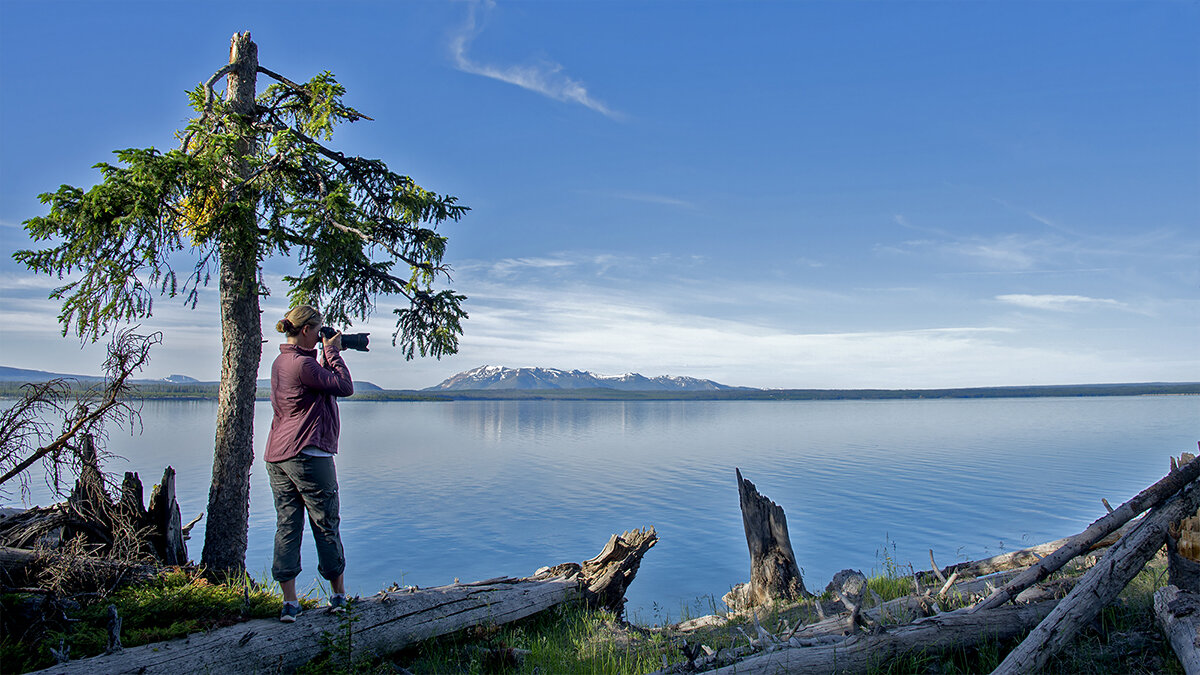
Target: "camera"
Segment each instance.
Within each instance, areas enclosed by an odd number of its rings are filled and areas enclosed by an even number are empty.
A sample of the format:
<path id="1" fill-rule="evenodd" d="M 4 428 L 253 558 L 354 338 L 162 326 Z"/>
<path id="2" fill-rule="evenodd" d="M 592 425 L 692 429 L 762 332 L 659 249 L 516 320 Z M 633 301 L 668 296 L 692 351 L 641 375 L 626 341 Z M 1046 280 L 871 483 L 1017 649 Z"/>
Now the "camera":
<path id="1" fill-rule="evenodd" d="M 369 351 L 368 345 L 369 341 L 369 333 L 357 333 L 355 334 L 343 334 L 341 339 L 343 349 L 362 351 Z M 319 329 L 318 334 L 322 340 L 332 339 L 336 335 L 338 331 L 331 327 L 325 326 Z"/>

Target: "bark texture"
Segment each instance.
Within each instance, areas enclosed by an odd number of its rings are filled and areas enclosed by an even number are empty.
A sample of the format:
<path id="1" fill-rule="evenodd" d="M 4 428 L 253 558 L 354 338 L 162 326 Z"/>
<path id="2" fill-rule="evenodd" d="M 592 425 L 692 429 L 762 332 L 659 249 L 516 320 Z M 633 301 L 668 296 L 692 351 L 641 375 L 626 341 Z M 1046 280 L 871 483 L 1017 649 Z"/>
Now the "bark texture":
<path id="1" fill-rule="evenodd" d="M 479 624 L 499 625 L 520 619 L 581 596 L 578 583 L 559 577 L 548 579 L 502 579 L 417 590 L 383 593 L 352 604 L 349 623 L 345 614 L 333 614 L 322 608 L 303 612 L 294 624 L 284 624 L 273 618 L 254 620 L 179 640 L 126 648 L 113 654 L 72 661 L 36 672 L 47 674 L 95 673 L 100 674 L 137 673 L 141 674 L 218 673 L 226 674 L 292 672 L 326 650 L 324 635 L 343 636 L 352 629 L 353 656 L 391 653 L 413 644 Z"/>
<path id="2" fill-rule="evenodd" d="M 1046 619 L 1039 624 L 1018 647 L 1013 650 L 993 673 L 997 675 L 1012 675 L 1041 671 L 1053 655 L 1069 644 L 1083 627 L 1090 624 L 1104 607 L 1108 605 L 1164 544 L 1170 524 L 1194 512 L 1200 504 L 1200 479 L 1193 481 L 1181 492 L 1148 514 L 1137 527 L 1124 536 L 1078 583 Z"/>
<path id="3" fill-rule="evenodd" d="M 1187 675 L 1200 675 L 1200 615 L 1200 596 L 1172 585 L 1158 589 L 1154 595 L 1154 609 L 1157 621 L 1168 639 Z"/>
<path id="4" fill-rule="evenodd" d="M 739 469 L 735 469 L 739 493 L 739 498 L 745 533 L 751 559 L 751 572 L 748 599 L 752 606 L 767 604 L 776 600 L 795 601 L 809 596 L 800 573 L 791 544 L 784 512 L 780 506 L 758 492 L 753 483 L 743 478 Z"/>
<path id="5" fill-rule="evenodd" d="M 613 534 L 601 552 L 595 557 L 582 563 L 580 572 L 585 582 L 585 595 L 592 606 L 605 608 L 623 617 L 626 592 L 640 566 L 641 560 L 647 551 L 657 543 L 658 538 L 654 527 L 641 530 L 632 530 L 619 535 Z"/>
<path id="6" fill-rule="evenodd" d="M 202 564 L 213 573 L 235 573 L 244 570 L 248 528 L 250 479 L 253 456 L 253 420 L 258 371 L 262 352 L 262 337 L 258 283 L 257 226 L 254 207 L 236 209 L 221 225 L 219 286 L 222 328 L 222 368 L 218 399 L 213 469 L 208 506 Z M 256 114 L 255 91 L 258 66 L 257 47 L 247 32 L 234 35 L 231 42 L 226 98 L 234 114 L 251 121 Z M 244 179 L 251 174 L 243 158 L 254 151 L 247 138 L 238 145 L 238 156 L 231 159 L 239 176 Z M 253 204 L 253 200 L 243 194 L 240 201 Z"/>
<path id="7" fill-rule="evenodd" d="M 804 647 L 786 647 L 746 658 L 711 672 L 722 675 L 781 674 L 821 674 L 849 672 L 864 672 L 873 667 L 881 667 L 889 660 L 909 651 L 936 651 L 954 648 L 971 647 L 985 641 L 1010 639 L 1026 631 L 1049 614 L 1057 601 L 1049 601 L 1028 605 L 1009 605 L 985 612 L 969 613 L 964 610 L 944 613 L 901 626 L 891 627 L 874 634 L 861 633 L 841 641 Z"/>

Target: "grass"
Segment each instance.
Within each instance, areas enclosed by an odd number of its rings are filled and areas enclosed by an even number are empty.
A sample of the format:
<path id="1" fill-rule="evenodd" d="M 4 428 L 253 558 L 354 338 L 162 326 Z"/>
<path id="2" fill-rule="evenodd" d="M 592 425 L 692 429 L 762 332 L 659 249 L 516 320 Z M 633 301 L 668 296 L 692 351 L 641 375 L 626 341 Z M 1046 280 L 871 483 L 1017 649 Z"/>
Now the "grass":
<path id="1" fill-rule="evenodd" d="M 3 612 L 3 633 L 0 637 L 0 660 L 4 665 L 4 672 L 19 672 L 51 666 L 55 661 L 49 649 L 69 649 L 72 659 L 104 653 L 108 645 L 108 606 L 114 604 L 122 621 L 121 645 L 128 647 L 177 638 L 250 619 L 277 616 L 283 599 L 269 585 L 257 584 L 247 577 L 224 584 L 212 584 L 191 571 L 175 570 L 166 572 L 144 584 L 124 588 L 104 598 L 93 596 L 55 600 L 38 594 L 10 593 L 0 596 L 0 608 Z M 315 601 L 307 600 L 308 605 L 315 606 Z"/>
<path id="2" fill-rule="evenodd" d="M 649 672 L 683 660 L 684 641 L 717 649 L 746 645 L 746 634 L 754 635 L 751 617 L 734 616 L 727 625 L 683 633 L 672 627 L 645 628 L 622 623 L 612 613 L 562 605 L 526 620 L 502 626 L 484 626 L 426 642 L 384 657 L 365 658 L 354 647 L 354 609 L 344 614 L 340 628 L 323 636 L 325 653 L 299 671 L 305 673 L 393 673 L 400 667 L 418 675 L 429 673 L 631 674 Z M 140 586 L 123 589 L 107 597 L 62 601 L 51 611 L 31 611 L 44 597 L 32 594 L 1 595 L 4 631 L 0 638 L 0 659 L 6 672 L 20 672 L 54 665 L 50 650 L 69 648 L 71 658 L 103 653 L 107 645 L 107 606 L 115 605 L 124 622 L 121 642 L 127 647 L 180 637 L 249 619 L 277 616 L 281 600 L 276 587 L 238 578 L 227 584 L 211 584 L 192 573 L 174 570 Z M 1182 668 L 1154 623 L 1151 594 L 1166 582 L 1165 561 L 1154 560 L 1068 649 L 1056 656 L 1044 672 L 1054 674 L 1147 673 L 1182 673 Z M 907 654 L 877 667 L 873 673 L 973 673 L 993 670 L 1014 645 L 991 642 L 972 649 Z M 754 618 L 773 634 L 817 619 L 811 603 L 760 609 Z M 868 586 L 886 600 L 906 594 L 911 589 L 902 575 L 909 570 L 889 563 L 885 555 L 883 568 L 868 580 Z M 41 618 L 22 624 L 21 619 L 32 614 Z M 710 597 L 708 607 L 715 608 L 716 600 Z"/>

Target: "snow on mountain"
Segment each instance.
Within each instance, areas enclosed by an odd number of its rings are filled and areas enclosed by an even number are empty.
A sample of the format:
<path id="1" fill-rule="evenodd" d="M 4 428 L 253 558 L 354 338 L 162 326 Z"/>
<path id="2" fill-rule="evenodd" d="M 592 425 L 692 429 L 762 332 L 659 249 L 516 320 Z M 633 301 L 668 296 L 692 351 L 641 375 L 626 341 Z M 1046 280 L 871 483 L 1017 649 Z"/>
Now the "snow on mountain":
<path id="1" fill-rule="evenodd" d="M 522 390 L 553 389 L 612 389 L 626 391 L 708 391 L 742 389 L 708 380 L 686 377 L 659 376 L 651 378 L 635 373 L 613 376 L 597 375 L 587 371 L 531 367 L 517 368 L 484 365 L 455 375 L 435 386 L 427 388 L 426 391 L 515 389 Z"/>
<path id="2" fill-rule="evenodd" d="M 173 374 L 161 379 L 161 381 L 176 384 L 186 384 L 199 383 L 199 380 L 196 379 L 189 376 L 178 374 Z"/>

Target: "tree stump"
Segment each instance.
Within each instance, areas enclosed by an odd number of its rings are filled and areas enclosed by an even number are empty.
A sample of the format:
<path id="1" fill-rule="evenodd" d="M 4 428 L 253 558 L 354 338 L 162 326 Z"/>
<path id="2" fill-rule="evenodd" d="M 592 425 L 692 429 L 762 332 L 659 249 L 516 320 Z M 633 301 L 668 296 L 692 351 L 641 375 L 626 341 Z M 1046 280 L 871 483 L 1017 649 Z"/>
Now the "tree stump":
<path id="1" fill-rule="evenodd" d="M 152 489 L 147 515 L 152 529 L 150 539 L 160 560 L 167 565 L 187 565 L 188 558 L 182 530 L 182 524 L 179 506 L 176 500 L 175 481 L 175 470 L 169 466 L 165 469 L 161 483 Z"/>
<path id="2" fill-rule="evenodd" d="M 791 545 L 784 511 L 780 506 L 758 492 L 753 483 L 743 478 L 739 469 L 735 469 L 738 484 L 740 505 L 747 542 L 751 559 L 751 576 L 746 598 L 750 606 L 765 605 L 777 600 L 793 601 L 812 596 L 805 588 Z"/>

